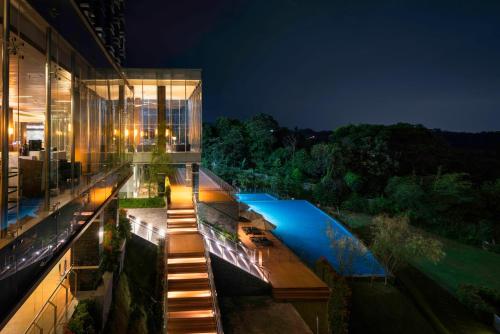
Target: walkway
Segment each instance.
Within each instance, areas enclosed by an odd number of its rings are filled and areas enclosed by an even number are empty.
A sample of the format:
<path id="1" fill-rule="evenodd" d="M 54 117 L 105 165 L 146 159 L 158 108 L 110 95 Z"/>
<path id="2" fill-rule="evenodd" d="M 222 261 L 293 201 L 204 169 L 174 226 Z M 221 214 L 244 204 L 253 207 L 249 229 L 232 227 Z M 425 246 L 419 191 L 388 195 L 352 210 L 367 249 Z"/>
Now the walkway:
<path id="1" fill-rule="evenodd" d="M 287 247 L 269 231 L 264 231 L 265 237 L 272 241 L 273 245 L 269 247 L 263 247 L 257 248 L 251 241 L 248 235 L 243 232 L 242 227 L 252 225 L 249 223 L 240 223 L 238 233 L 240 241 L 248 248 L 257 250 L 258 262 L 268 273 L 273 295 L 276 300 L 290 301 L 311 300 L 328 300 L 330 294 L 330 290 L 326 284 L 320 279 Z"/>
<path id="2" fill-rule="evenodd" d="M 166 269 L 167 281 L 167 293 L 166 320 L 168 333 L 218 333 L 218 309 L 216 303 L 215 289 L 211 275 L 211 269 L 203 238 L 198 231 L 196 216 L 191 197 L 191 188 L 176 184 L 172 189 L 172 203 L 167 213 L 167 225 L 168 241 L 166 245 L 167 261 Z"/>

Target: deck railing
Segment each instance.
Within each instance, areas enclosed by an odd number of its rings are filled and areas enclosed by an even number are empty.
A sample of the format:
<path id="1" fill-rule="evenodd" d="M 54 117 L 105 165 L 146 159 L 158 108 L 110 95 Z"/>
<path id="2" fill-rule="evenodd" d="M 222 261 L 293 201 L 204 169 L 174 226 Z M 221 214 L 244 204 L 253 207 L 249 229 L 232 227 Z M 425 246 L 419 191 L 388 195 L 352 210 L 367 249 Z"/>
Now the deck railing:
<path id="1" fill-rule="evenodd" d="M 212 302 L 214 306 L 214 313 L 216 324 L 218 334 L 223 334 L 223 329 L 221 319 L 221 313 L 218 305 L 217 294 L 213 273 L 211 265 L 210 255 L 208 250 L 208 246 L 204 237 L 203 239 L 204 243 L 205 247 L 204 246 L 205 252 L 205 258 L 207 262 L 208 274 L 211 294 L 212 298 Z M 198 215 L 196 198 L 193 194 L 193 206 L 195 213 L 196 219 L 198 224 L 198 228 L 199 232 L 203 235 L 203 234 L 199 228 L 200 226 L 200 220 Z"/>

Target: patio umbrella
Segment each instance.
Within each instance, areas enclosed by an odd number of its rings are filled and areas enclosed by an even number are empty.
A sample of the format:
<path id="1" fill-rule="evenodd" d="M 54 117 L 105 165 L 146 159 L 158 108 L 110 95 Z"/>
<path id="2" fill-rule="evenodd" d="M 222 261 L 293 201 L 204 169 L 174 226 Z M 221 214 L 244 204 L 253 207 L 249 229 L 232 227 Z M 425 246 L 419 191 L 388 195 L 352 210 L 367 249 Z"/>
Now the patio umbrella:
<path id="1" fill-rule="evenodd" d="M 276 229 L 276 226 L 268 221 L 262 218 L 259 218 L 252 221 L 252 225 L 262 230 L 267 230 L 267 231 Z"/>

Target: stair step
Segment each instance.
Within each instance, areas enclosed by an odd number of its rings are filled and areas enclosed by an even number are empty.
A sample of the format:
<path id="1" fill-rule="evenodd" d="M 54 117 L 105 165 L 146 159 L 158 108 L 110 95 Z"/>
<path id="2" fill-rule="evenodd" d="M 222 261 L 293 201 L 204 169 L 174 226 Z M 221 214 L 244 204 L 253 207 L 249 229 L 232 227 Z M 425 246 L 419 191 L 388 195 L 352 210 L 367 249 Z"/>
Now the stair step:
<path id="1" fill-rule="evenodd" d="M 169 291 L 187 291 L 202 290 L 206 290 L 210 289 L 209 279 L 195 279 L 193 280 L 180 280 L 168 281 L 168 287 Z"/>
<path id="2" fill-rule="evenodd" d="M 208 273 L 203 272 L 205 273 L 187 273 L 181 274 L 183 273 L 177 274 L 168 274 L 167 279 L 169 281 L 180 281 L 184 280 L 201 279 L 208 279 Z"/>
<path id="3" fill-rule="evenodd" d="M 190 263 L 206 263 L 205 252 L 199 251 L 197 252 L 188 252 L 170 253 L 168 254 L 168 258 L 167 263 L 169 264 Z"/>
<path id="4" fill-rule="evenodd" d="M 207 272 L 208 268 L 206 265 L 202 266 L 203 265 L 190 265 L 192 266 L 185 265 L 187 266 L 182 266 L 168 267 L 168 273 L 178 274 L 193 273 L 200 273 Z"/>
<path id="5" fill-rule="evenodd" d="M 167 214 L 195 214 L 195 211 L 192 207 L 191 209 L 187 208 L 185 209 L 169 209 L 167 210 Z"/>
<path id="6" fill-rule="evenodd" d="M 167 294 L 168 301 L 173 300 L 178 300 L 188 298 L 203 298 L 211 296 L 211 291 L 206 289 L 201 290 L 179 291 L 168 291 Z"/>
<path id="7" fill-rule="evenodd" d="M 168 233 L 171 234 L 185 234 L 194 233 L 198 233 L 198 229 L 195 227 L 178 227 L 170 228 L 169 226 L 168 231 Z"/>
<path id="8" fill-rule="evenodd" d="M 213 317 L 195 318 L 169 318 L 167 324 L 167 331 L 170 333 L 207 333 L 207 331 L 216 332 L 216 325 L 215 318 Z"/>
<path id="9" fill-rule="evenodd" d="M 212 297 L 206 297 L 204 298 L 185 298 L 177 300 L 173 299 L 168 300 L 167 307 L 168 312 L 184 311 L 192 311 L 202 309 L 213 309 Z"/>
<path id="10" fill-rule="evenodd" d="M 183 227 L 193 228 L 197 228 L 197 223 L 187 222 L 182 222 L 180 223 L 169 223 L 168 225 L 168 229 Z"/>
<path id="11" fill-rule="evenodd" d="M 207 309 L 202 309 L 186 311 L 169 311 L 168 314 L 168 318 L 171 319 L 184 319 L 191 318 L 189 319 L 196 318 L 213 318 L 214 314 L 213 309 L 209 308 L 205 308 Z"/>
<path id="12" fill-rule="evenodd" d="M 170 217 L 170 215 L 167 219 L 167 223 L 173 223 L 190 222 L 195 222 L 198 220 L 194 217 Z"/>

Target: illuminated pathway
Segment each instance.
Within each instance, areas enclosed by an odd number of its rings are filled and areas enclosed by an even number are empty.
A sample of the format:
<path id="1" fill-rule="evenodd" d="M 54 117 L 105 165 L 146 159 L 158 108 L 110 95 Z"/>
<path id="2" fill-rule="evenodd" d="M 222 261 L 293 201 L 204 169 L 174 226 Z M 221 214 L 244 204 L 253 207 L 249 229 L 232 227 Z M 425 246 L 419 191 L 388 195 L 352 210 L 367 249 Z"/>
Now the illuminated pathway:
<path id="1" fill-rule="evenodd" d="M 204 239 L 198 231 L 195 211 L 190 196 L 186 196 L 186 192 L 191 192 L 189 187 L 174 186 L 172 190 L 173 203 L 167 213 L 167 230 L 168 236 L 166 245 L 167 261 L 166 269 L 167 281 L 166 291 L 167 295 L 166 315 L 165 319 L 168 333 L 222 333 L 216 298 L 216 292 L 212 277 L 209 257 L 205 247 Z"/>

